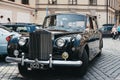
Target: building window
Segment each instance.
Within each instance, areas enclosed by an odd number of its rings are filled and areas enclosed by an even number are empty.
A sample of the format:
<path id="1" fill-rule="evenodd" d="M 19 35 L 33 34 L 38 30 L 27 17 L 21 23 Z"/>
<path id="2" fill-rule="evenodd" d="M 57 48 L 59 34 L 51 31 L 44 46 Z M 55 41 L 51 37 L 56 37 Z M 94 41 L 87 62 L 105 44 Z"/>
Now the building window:
<path id="1" fill-rule="evenodd" d="M 22 4 L 24 4 L 28 5 L 29 4 L 29 0 L 22 0 Z"/>
<path id="2" fill-rule="evenodd" d="M 69 0 L 68 3 L 72 5 L 77 5 L 77 0 Z"/>
<path id="3" fill-rule="evenodd" d="M 48 0 L 48 4 L 57 4 L 57 0 Z"/>
<path id="4" fill-rule="evenodd" d="M 97 0 L 90 0 L 90 5 L 97 5 Z"/>
<path id="5" fill-rule="evenodd" d="M 15 0 L 7 0 L 10 1 L 15 2 Z"/>

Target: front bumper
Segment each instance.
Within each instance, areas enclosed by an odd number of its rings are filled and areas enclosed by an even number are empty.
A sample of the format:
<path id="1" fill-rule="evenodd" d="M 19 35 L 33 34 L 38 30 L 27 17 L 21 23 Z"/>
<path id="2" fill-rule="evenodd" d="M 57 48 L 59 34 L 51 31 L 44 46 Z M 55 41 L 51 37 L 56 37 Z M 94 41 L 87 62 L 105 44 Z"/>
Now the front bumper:
<path id="1" fill-rule="evenodd" d="M 60 60 L 52 60 L 51 54 L 49 60 L 47 61 L 41 61 L 36 59 L 34 60 L 25 59 L 23 54 L 22 57 L 23 58 L 19 58 L 11 57 L 7 56 L 6 59 L 7 62 L 14 62 L 21 63 L 24 67 L 24 63 L 37 63 L 41 65 L 49 65 L 49 68 L 52 68 L 54 64 L 55 65 L 62 66 L 67 66 L 80 67 L 82 65 L 82 61 L 78 60 L 80 61 L 74 61 Z"/>

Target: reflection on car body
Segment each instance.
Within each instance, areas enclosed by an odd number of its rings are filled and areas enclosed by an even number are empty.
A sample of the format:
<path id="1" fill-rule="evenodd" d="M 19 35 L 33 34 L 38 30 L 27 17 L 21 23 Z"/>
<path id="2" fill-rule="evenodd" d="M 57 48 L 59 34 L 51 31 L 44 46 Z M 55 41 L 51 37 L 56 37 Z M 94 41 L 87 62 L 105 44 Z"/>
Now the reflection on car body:
<path id="1" fill-rule="evenodd" d="M 32 69 L 30 70 L 38 69 L 47 70 L 51 68 L 54 69 L 56 69 L 56 67 L 64 66 L 65 67 L 75 67 L 74 69 L 80 73 L 80 75 L 84 75 L 87 69 L 88 63 L 88 61 L 90 61 L 96 56 L 101 54 L 102 48 L 103 47 L 102 36 L 101 32 L 99 32 L 96 20 L 96 18 L 92 16 L 87 15 L 75 14 L 53 14 L 55 15 L 50 15 L 45 18 L 43 25 L 43 29 L 38 30 L 34 32 L 30 33 L 30 36 L 26 38 L 25 37 L 21 37 L 18 42 L 18 47 L 17 45 L 16 49 L 12 55 L 9 55 L 6 59 L 6 61 L 11 62 L 17 62 L 18 64 L 18 68 L 20 73 L 24 76 L 29 73 L 28 70 L 29 72 L 28 68 Z"/>

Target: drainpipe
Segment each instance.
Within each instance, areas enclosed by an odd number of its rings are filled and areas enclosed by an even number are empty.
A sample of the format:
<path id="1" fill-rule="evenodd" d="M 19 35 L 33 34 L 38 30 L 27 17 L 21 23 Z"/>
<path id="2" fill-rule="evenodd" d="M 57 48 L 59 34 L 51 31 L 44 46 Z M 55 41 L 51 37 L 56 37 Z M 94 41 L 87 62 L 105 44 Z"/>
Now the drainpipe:
<path id="1" fill-rule="evenodd" d="M 106 2 L 106 21 L 108 25 L 108 0 Z"/>
<path id="2" fill-rule="evenodd" d="M 35 23 L 37 23 L 37 19 L 39 19 L 37 17 L 39 5 L 39 0 L 35 0 Z"/>

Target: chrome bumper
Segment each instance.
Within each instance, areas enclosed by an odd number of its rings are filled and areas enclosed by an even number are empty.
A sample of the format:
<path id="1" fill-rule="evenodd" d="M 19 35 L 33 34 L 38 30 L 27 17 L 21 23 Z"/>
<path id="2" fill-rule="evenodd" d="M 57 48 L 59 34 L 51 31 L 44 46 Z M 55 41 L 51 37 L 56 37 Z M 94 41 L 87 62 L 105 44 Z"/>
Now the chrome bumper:
<path id="1" fill-rule="evenodd" d="M 24 65 L 24 63 L 37 63 L 43 65 L 49 65 L 49 66 L 51 69 L 53 65 L 57 65 L 66 66 L 72 66 L 75 67 L 73 66 L 80 67 L 82 65 L 82 61 L 78 60 L 80 61 L 72 61 L 58 60 L 52 60 L 52 59 L 51 57 L 48 61 L 44 61 L 34 60 L 24 59 L 24 56 L 22 56 L 22 58 L 8 57 L 7 55 L 6 60 L 8 62 L 13 62 L 22 63 L 20 64 Z"/>

